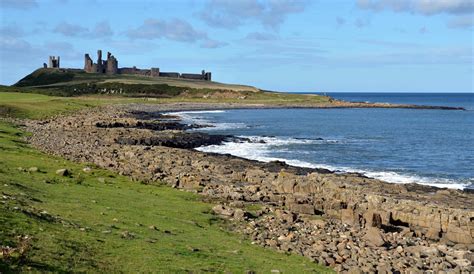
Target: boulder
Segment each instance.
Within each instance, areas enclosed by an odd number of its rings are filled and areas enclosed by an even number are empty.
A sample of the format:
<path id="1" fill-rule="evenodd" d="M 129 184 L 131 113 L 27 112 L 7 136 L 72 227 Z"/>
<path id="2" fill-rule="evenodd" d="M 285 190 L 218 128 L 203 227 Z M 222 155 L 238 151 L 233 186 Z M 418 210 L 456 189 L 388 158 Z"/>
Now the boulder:
<path id="1" fill-rule="evenodd" d="M 30 172 L 38 172 L 39 171 L 38 167 L 31 167 L 27 170 Z"/>
<path id="2" fill-rule="evenodd" d="M 234 219 L 239 220 L 244 220 L 246 216 L 246 212 L 239 208 L 235 209 L 235 210 L 233 214 Z"/>
<path id="3" fill-rule="evenodd" d="M 212 210 L 214 213 L 223 217 L 229 218 L 233 216 L 234 212 L 234 211 L 232 208 L 226 207 L 222 205 L 217 205 L 213 207 Z"/>
<path id="4" fill-rule="evenodd" d="M 67 169 L 58 169 L 57 171 L 56 169 L 56 174 L 60 176 L 66 176 L 70 175 L 70 171 Z"/>
<path id="5" fill-rule="evenodd" d="M 313 205 L 307 204 L 300 204 L 292 203 L 288 205 L 289 209 L 293 212 L 302 214 L 306 214 L 310 215 L 315 214 L 315 208 Z"/>
<path id="6" fill-rule="evenodd" d="M 342 209 L 341 212 L 341 220 L 342 222 L 353 226 L 357 226 L 360 224 L 359 219 L 359 214 L 355 213 L 353 209 Z"/>
<path id="7" fill-rule="evenodd" d="M 276 209 L 278 210 L 275 210 L 275 216 L 279 219 L 287 223 L 292 223 L 296 218 L 295 214 L 280 209 Z"/>
<path id="8" fill-rule="evenodd" d="M 364 240 L 366 240 L 368 245 L 370 246 L 379 247 L 384 245 L 385 243 L 382 232 L 377 228 L 375 227 L 368 227 L 365 234 L 363 237 Z"/>

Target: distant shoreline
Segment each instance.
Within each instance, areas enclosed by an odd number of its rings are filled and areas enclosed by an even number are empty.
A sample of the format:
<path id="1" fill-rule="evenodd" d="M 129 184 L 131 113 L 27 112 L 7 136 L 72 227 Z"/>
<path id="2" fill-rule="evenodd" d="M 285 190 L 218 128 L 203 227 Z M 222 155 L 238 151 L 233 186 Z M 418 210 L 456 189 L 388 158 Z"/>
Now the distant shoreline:
<path id="1" fill-rule="evenodd" d="M 323 109 L 356 108 L 376 108 L 385 109 L 389 108 L 400 109 L 415 109 L 438 110 L 460 110 L 464 111 L 467 110 L 463 107 L 437 106 L 406 104 L 376 103 L 354 102 L 348 102 L 340 100 L 334 100 L 330 103 L 320 104 L 297 104 L 293 103 L 269 104 L 261 103 L 263 104 L 233 103 L 204 103 L 190 102 L 166 103 L 164 109 L 177 110 L 175 109 L 170 109 L 170 106 L 177 107 L 181 110 L 207 110 L 230 109 L 281 109 L 285 108 L 289 109 L 293 108 L 304 109 Z M 157 106 L 154 103 L 153 106 Z"/>

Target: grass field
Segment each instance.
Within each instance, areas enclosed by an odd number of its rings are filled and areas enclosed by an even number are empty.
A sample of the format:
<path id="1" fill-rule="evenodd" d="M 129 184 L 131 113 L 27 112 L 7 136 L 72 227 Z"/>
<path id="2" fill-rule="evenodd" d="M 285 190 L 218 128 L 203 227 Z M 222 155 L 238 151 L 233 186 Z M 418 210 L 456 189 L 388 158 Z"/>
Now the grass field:
<path id="1" fill-rule="evenodd" d="M 40 119 L 53 115 L 89 107 L 93 107 L 108 104 L 137 103 L 157 104 L 164 103 L 190 102 L 195 103 L 226 103 L 253 104 L 273 106 L 292 105 L 306 105 L 311 106 L 330 103 L 329 98 L 324 96 L 281 93 L 260 92 L 247 94 L 245 99 L 241 99 L 233 97 L 219 96 L 218 92 L 212 96 L 205 98 L 204 93 L 197 93 L 169 98 L 137 97 L 128 97 L 117 95 L 88 95 L 69 97 L 50 96 L 34 93 L 36 89 L 0 86 L 0 116 Z"/>
<path id="2" fill-rule="evenodd" d="M 269 273 L 275 269 L 285 273 L 325 272 L 329 271 L 300 256 L 285 254 L 253 245 L 241 236 L 226 229 L 229 224 L 210 213 L 211 204 L 202 202 L 198 195 L 158 185 L 147 185 L 131 181 L 126 177 L 90 165 L 73 163 L 60 158 L 44 154 L 32 148 L 22 140 L 26 134 L 11 124 L 0 121 L 0 246 L 19 249 L 8 249 L 8 255 L 0 258 L 0 272 L 48 271 L 59 272 L 218 272 L 242 273 L 251 270 L 261 273 Z M 0 92 L 0 109 L 10 105 L 13 117 L 43 118 L 55 114 L 113 102 L 122 102 L 123 98 L 114 97 L 116 101 L 104 97 L 64 98 L 22 93 Z M 71 175 L 61 176 L 56 174 L 57 169 L 67 169 Z M 91 171 L 83 170 L 87 165 Z"/>

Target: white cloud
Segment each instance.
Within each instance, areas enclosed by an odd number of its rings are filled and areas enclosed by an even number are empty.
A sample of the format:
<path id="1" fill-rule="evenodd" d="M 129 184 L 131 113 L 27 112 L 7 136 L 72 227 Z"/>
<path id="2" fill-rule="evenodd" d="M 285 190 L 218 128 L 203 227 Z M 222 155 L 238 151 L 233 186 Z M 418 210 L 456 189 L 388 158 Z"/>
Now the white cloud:
<path id="1" fill-rule="evenodd" d="M 247 40 L 251 40 L 264 41 L 273 40 L 277 39 L 277 36 L 273 34 L 269 33 L 254 32 L 250 32 L 245 38 Z"/>
<path id="2" fill-rule="evenodd" d="M 346 20 L 343 18 L 338 16 L 337 18 L 336 16 L 336 20 L 337 26 L 341 26 L 345 24 Z"/>
<path id="3" fill-rule="evenodd" d="M 200 46 L 203 48 L 218 48 L 223 47 L 229 44 L 227 44 L 227 43 L 214 40 L 210 39 L 205 39 L 201 44 Z"/>
<path id="4" fill-rule="evenodd" d="M 193 26 L 186 22 L 180 19 L 172 19 L 168 21 L 156 19 L 146 19 L 142 25 L 137 28 L 128 30 L 127 34 L 130 38 L 137 39 L 150 39 L 165 38 L 171 40 L 183 42 L 193 42 L 207 38 L 207 34 L 203 32 L 195 30 Z"/>
<path id="5" fill-rule="evenodd" d="M 65 22 L 60 22 L 53 30 L 54 32 L 62 34 L 62 35 L 72 37 L 77 36 L 81 36 L 86 34 L 90 31 L 86 28 L 78 25 L 72 24 Z"/>
<path id="6" fill-rule="evenodd" d="M 101 38 L 103 37 L 112 36 L 114 32 L 113 31 L 110 26 L 110 24 L 106 21 L 102 21 L 97 23 L 92 31 L 93 36 Z"/>
<path id="7" fill-rule="evenodd" d="M 20 9 L 25 10 L 34 8 L 38 7 L 38 4 L 36 0 L 1 0 L 0 3 L 0 7 L 3 8 Z"/>
<path id="8" fill-rule="evenodd" d="M 354 21 L 354 25 L 358 28 L 363 28 L 369 25 L 370 23 L 371 22 L 367 19 L 358 18 Z"/>
<path id="9" fill-rule="evenodd" d="M 468 14 L 474 12 L 474 1 L 470 0 L 357 0 L 357 5 L 359 8 L 372 10 L 376 11 L 389 10 L 396 12 L 404 12 L 417 13 L 425 15 L 430 15 L 443 13 L 452 14 Z"/>
<path id="10" fill-rule="evenodd" d="M 91 29 L 81 26 L 82 25 L 72 24 L 64 21 L 56 25 L 52 32 L 63 34 L 62 35 L 70 37 L 77 37 L 93 39 L 100 38 L 106 38 L 112 36 L 114 33 L 110 26 L 110 25 L 107 21 L 103 21 L 99 22 Z"/>
<path id="11" fill-rule="evenodd" d="M 473 16 L 467 15 L 465 16 L 459 16 L 452 19 L 447 23 L 447 26 L 451 28 L 461 28 L 468 29 L 473 27 L 474 25 L 474 20 Z"/>
<path id="12" fill-rule="evenodd" d="M 8 37 L 21 37 L 25 35 L 25 33 L 23 29 L 19 26 L 15 24 L 16 25 L 9 25 L 1 27 L 0 28 L 0 35 Z"/>
<path id="13" fill-rule="evenodd" d="M 291 14 L 303 12 L 309 2 L 305 0 L 272 0 L 268 1 L 248 0 L 209 0 L 203 11 L 201 11 L 198 15 L 204 22 L 213 27 L 233 29 L 241 25 L 250 20 L 255 20 L 267 27 L 274 29 L 278 29 L 281 24 L 285 21 L 287 17 Z"/>

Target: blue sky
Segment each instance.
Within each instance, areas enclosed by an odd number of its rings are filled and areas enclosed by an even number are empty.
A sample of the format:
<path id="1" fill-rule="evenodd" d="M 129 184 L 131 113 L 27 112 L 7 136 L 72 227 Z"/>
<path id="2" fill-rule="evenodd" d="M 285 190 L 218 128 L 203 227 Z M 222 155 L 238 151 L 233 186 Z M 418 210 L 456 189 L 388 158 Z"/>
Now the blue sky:
<path id="1" fill-rule="evenodd" d="M 474 1 L 470 0 L 263 0 L 181 0 L 174 1 L 89 0 L 0 0 L 0 84 L 12 84 L 47 61 L 48 55 L 61 55 L 61 66 L 83 68 L 84 53 L 90 53 L 95 60 L 97 48 L 111 52 L 118 58 L 119 66 L 158 67 L 163 71 L 199 72 L 203 69 L 212 72 L 214 81 L 254 85 L 263 89 L 283 91 L 313 91 L 324 92 L 347 91 L 374 92 L 474 92 L 473 63 L 473 23 Z"/>

